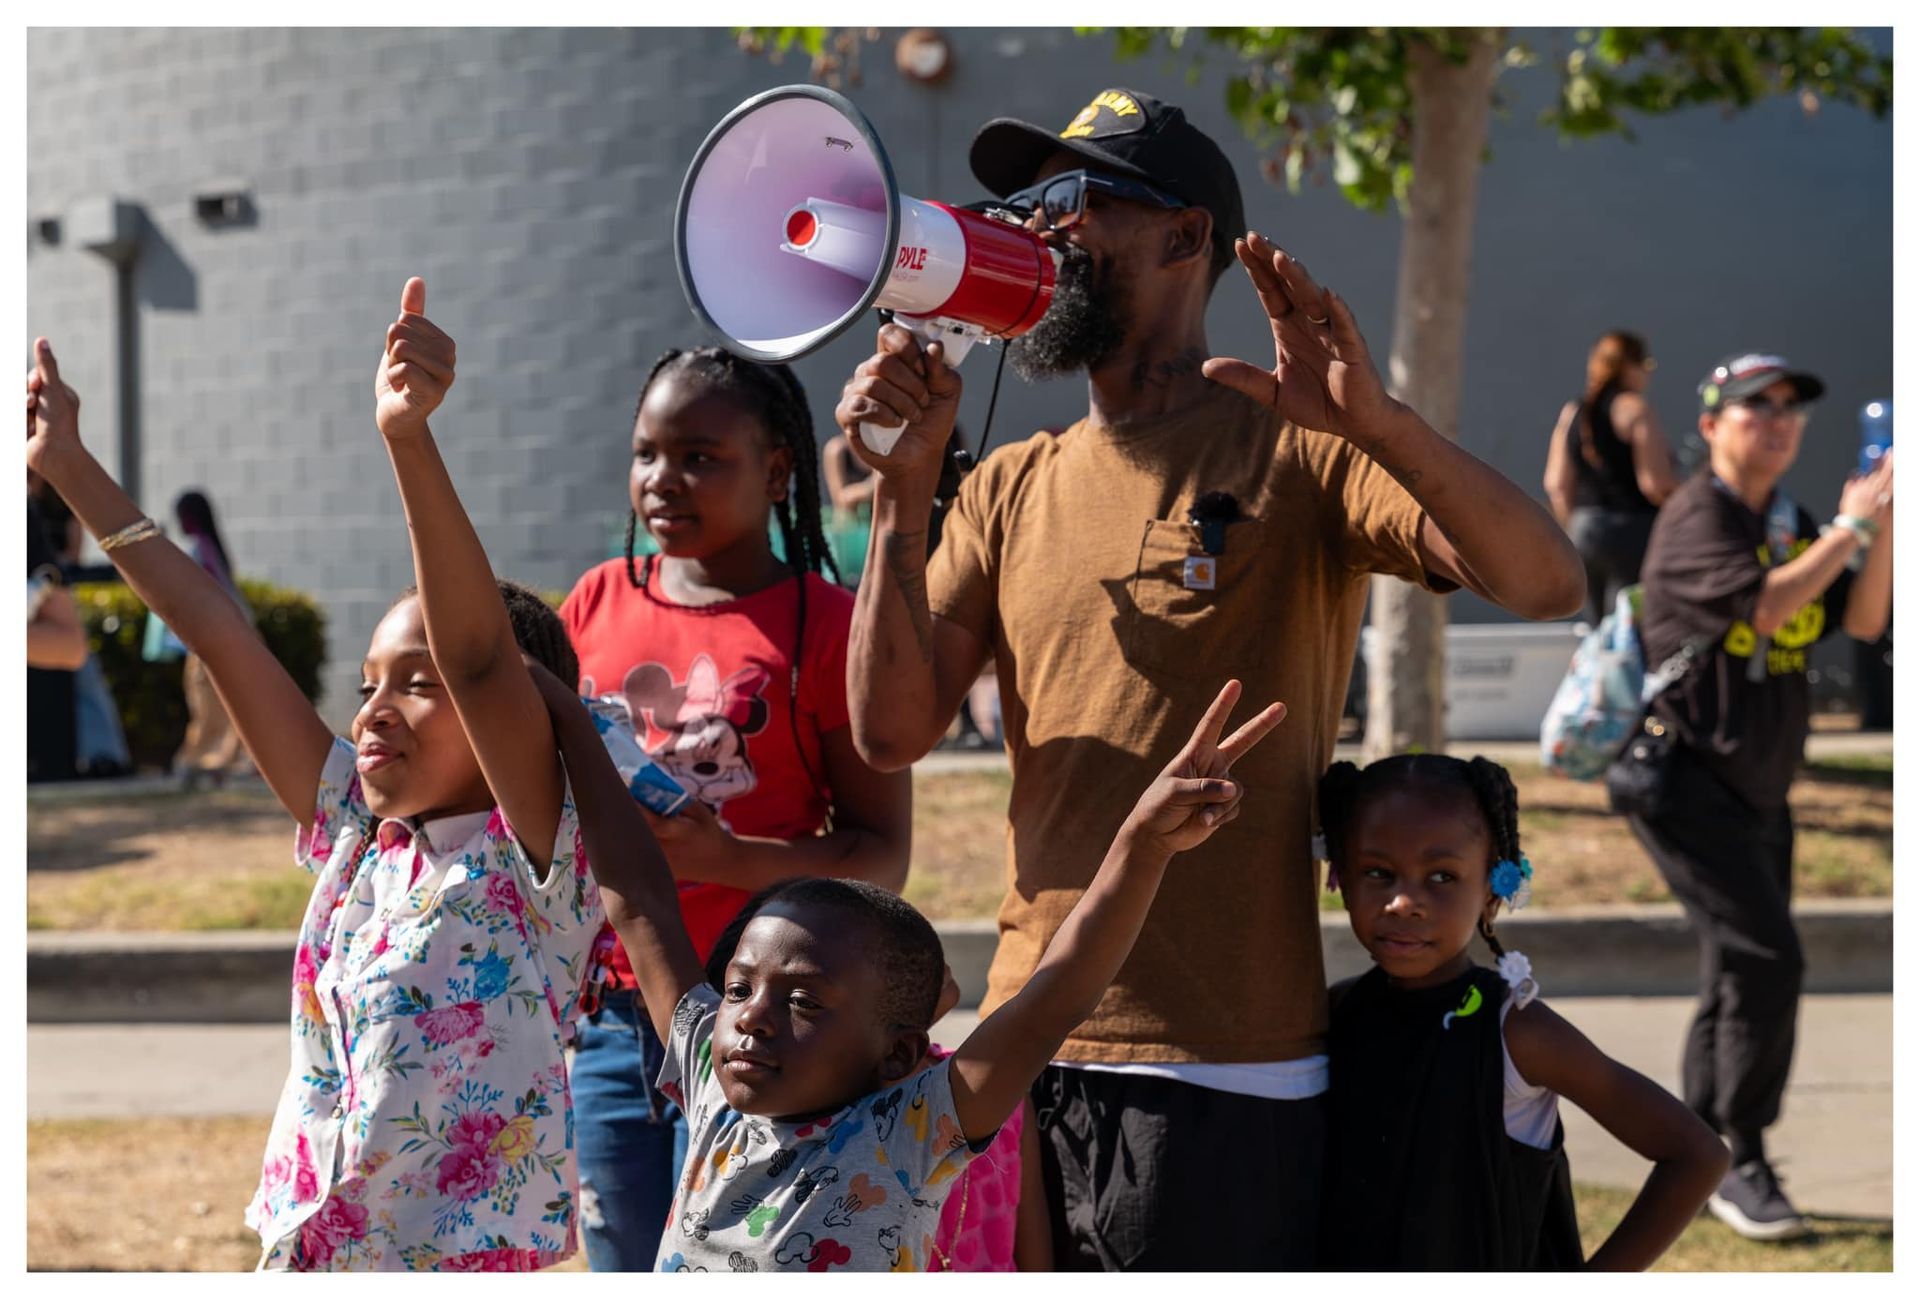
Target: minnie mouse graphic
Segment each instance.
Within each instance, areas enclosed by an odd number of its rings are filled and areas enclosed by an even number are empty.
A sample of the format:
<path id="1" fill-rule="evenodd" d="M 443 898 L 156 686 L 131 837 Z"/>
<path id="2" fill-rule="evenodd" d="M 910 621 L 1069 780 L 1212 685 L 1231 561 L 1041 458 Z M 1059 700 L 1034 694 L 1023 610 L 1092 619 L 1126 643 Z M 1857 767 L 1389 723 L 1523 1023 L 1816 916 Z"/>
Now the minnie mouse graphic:
<path id="1" fill-rule="evenodd" d="M 639 663 L 628 672 L 622 689 L 637 732 L 644 723 L 649 729 L 644 745 L 650 755 L 690 793 L 717 813 L 724 802 L 752 791 L 758 783 L 745 741 L 767 727 L 771 708 L 761 694 L 771 677 L 756 666 L 743 668 L 722 680 L 713 659 L 703 652 L 695 657 L 684 682 L 676 682 L 670 669 L 658 663 Z M 652 732 L 664 733 L 664 741 L 654 743 Z"/>

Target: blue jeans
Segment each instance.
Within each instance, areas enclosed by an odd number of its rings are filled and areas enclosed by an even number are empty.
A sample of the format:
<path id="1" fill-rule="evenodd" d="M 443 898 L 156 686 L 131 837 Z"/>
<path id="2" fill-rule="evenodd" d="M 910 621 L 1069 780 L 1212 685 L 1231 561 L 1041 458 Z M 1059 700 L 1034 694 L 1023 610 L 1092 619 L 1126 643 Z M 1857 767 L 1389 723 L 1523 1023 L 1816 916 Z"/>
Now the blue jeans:
<path id="1" fill-rule="evenodd" d="M 97 658 L 90 653 L 74 679 L 77 759 L 82 764 L 96 763 L 129 767 L 131 760 L 116 705 Z"/>
<path id="2" fill-rule="evenodd" d="M 687 1147 L 688 1128 L 679 1108 L 653 1087 L 664 1060 L 664 1050 L 636 993 L 616 990 L 607 995 L 600 1009 L 578 1024 L 571 1075 L 581 1179 L 580 1227 L 590 1270 L 651 1272 Z"/>

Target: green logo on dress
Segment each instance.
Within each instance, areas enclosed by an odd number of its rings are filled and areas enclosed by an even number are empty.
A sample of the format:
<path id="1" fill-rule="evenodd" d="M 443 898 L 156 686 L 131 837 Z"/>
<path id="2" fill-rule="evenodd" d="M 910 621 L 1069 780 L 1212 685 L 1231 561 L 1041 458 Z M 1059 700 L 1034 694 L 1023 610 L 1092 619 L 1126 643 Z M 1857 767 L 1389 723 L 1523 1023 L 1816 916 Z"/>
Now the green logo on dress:
<path id="1" fill-rule="evenodd" d="M 1481 1007 L 1483 999 L 1479 987 L 1471 987 L 1456 1010 L 1448 1012 L 1443 1016 L 1442 1026 L 1443 1030 L 1450 1029 L 1451 1023 L 1456 1018 L 1464 1018 L 1474 1015 Z"/>

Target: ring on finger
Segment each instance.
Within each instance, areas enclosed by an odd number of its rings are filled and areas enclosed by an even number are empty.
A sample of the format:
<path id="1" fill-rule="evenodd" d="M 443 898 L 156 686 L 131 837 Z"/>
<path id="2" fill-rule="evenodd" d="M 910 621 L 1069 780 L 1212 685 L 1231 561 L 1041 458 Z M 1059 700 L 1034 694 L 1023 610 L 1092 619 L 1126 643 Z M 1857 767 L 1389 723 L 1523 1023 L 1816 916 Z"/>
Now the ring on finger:
<path id="1" fill-rule="evenodd" d="M 1330 320 L 1330 315 L 1325 317 L 1316 318 L 1309 313 L 1306 318 L 1310 324 L 1321 327 L 1329 326 Z"/>

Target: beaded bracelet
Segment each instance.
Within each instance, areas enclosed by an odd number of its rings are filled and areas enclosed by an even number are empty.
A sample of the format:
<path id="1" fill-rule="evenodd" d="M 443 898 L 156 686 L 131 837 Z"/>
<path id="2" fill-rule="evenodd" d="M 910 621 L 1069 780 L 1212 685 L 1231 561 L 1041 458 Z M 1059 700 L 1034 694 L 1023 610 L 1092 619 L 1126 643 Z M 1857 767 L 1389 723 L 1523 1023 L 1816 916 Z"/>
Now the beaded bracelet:
<path id="1" fill-rule="evenodd" d="M 1824 531 L 1842 529 L 1852 533 L 1858 544 L 1863 549 L 1871 545 L 1878 533 L 1878 526 L 1872 520 L 1844 513 L 1836 514 L 1830 527 Z"/>
<path id="2" fill-rule="evenodd" d="M 161 528 L 150 518 L 144 516 L 131 524 L 101 539 L 98 544 L 102 552 L 109 552 L 154 537 L 161 535 Z"/>

